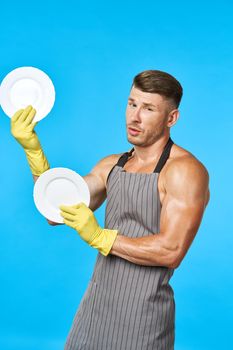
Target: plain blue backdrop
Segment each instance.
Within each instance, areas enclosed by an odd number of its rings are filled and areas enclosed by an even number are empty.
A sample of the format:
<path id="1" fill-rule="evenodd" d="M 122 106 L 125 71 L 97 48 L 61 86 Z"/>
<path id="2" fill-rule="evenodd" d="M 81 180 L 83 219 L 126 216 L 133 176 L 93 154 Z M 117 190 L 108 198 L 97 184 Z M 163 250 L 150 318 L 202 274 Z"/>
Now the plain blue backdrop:
<path id="1" fill-rule="evenodd" d="M 232 278 L 232 164 L 231 148 L 232 126 L 232 86 L 233 76 L 232 21 L 233 7 L 231 1 L 121 1 L 43 1 L 14 1 L 1 3 L 0 40 L 0 80 L 4 78 L 7 73 L 20 66 L 33 66 L 44 70 L 54 82 L 56 93 L 55 105 L 49 116 L 37 125 L 36 130 L 51 167 L 63 166 L 74 170 L 84 176 L 104 156 L 129 150 L 132 146 L 127 142 L 125 126 L 125 108 L 133 76 L 146 69 L 157 69 L 167 71 L 176 77 L 183 85 L 184 93 L 180 108 L 181 115 L 178 123 L 170 130 L 174 142 L 190 151 L 206 165 L 210 175 L 211 199 L 196 237 L 187 255 L 171 279 L 176 301 L 176 350 L 196 350 L 233 349 L 233 343 L 231 334 L 233 317 Z M 32 196 L 33 183 L 23 150 L 10 134 L 10 120 L 0 109 L 0 177 L 1 191 L 0 202 L 1 220 L 0 231 L 0 350 L 62 350 L 64 345 L 72 320 L 92 273 L 97 253 L 95 249 L 91 248 L 71 229 L 65 226 L 51 227 L 35 208 Z M 95 213 L 100 225 L 104 223 L 105 202 Z"/>

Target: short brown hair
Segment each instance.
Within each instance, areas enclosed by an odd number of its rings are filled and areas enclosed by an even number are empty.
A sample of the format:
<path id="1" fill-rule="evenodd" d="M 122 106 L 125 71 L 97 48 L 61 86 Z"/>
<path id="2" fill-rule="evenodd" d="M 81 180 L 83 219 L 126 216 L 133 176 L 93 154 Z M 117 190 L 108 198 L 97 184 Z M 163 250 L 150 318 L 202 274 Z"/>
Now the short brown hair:
<path id="1" fill-rule="evenodd" d="M 132 86 L 144 92 L 157 93 L 172 101 L 177 109 L 179 105 L 183 94 L 183 89 L 180 83 L 171 75 L 165 72 L 157 70 L 147 70 L 138 74 L 134 77 Z"/>

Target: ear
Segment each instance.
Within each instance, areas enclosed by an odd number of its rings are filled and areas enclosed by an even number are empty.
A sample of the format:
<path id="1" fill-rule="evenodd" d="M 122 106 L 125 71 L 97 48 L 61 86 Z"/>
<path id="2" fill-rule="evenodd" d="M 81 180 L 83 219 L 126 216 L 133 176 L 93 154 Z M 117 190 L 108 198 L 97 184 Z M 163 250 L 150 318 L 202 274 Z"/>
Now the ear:
<path id="1" fill-rule="evenodd" d="M 167 123 L 167 127 L 169 127 L 169 128 L 176 124 L 177 121 L 179 117 L 179 113 L 180 114 L 178 109 L 175 109 L 171 111 L 168 116 Z"/>

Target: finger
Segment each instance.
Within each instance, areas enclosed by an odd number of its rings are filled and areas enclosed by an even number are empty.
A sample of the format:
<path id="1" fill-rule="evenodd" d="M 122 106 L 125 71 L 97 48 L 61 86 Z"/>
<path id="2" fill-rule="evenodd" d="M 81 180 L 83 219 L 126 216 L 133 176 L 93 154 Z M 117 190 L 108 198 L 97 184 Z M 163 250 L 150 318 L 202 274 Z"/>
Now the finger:
<path id="1" fill-rule="evenodd" d="M 33 108 L 30 104 L 29 106 L 26 107 L 23 112 L 18 119 L 18 121 L 23 122 L 24 122 L 26 118 Z"/>
<path id="2" fill-rule="evenodd" d="M 64 219 L 63 218 L 63 223 L 68 226 L 72 228 L 76 228 L 74 226 L 74 222 Z"/>
<path id="3" fill-rule="evenodd" d="M 80 203 L 72 205 L 70 207 L 78 209 L 82 207 L 84 204 L 85 203 L 81 202 Z"/>
<path id="4" fill-rule="evenodd" d="M 17 120 L 22 113 L 23 113 L 24 109 L 21 109 L 19 110 L 15 113 L 11 119 L 12 122 L 18 121 Z"/>
<path id="5" fill-rule="evenodd" d="M 39 122 L 35 122 L 31 124 L 32 130 L 33 130 L 38 123 Z"/>
<path id="6" fill-rule="evenodd" d="M 72 206 L 60 205 L 59 207 L 61 210 L 62 211 L 65 213 L 76 215 L 77 211 L 76 208 L 75 208 Z"/>
<path id="7" fill-rule="evenodd" d="M 36 114 L 36 111 L 33 107 L 32 109 L 26 118 L 24 124 L 25 127 L 29 125 L 30 125 Z"/>
<path id="8" fill-rule="evenodd" d="M 60 214 L 64 219 L 69 220 L 73 222 L 77 220 L 76 216 L 62 211 L 61 210 Z"/>
<path id="9" fill-rule="evenodd" d="M 88 208 L 85 203 L 81 202 L 80 203 L 70 206 L 71 208 L 75 208 L 77 213 L 79 211 L 81 210 L 79 209 Z"/>

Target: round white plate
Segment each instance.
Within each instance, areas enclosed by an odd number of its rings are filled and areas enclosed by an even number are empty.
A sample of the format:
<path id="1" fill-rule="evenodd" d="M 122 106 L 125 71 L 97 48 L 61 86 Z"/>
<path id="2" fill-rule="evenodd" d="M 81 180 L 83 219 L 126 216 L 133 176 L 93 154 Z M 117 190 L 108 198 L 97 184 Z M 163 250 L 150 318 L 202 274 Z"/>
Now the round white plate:
<path id="1" fill-rule="evenodd" d="M 55 91 L 54 86 L 50 78 L 42 70 L 32 67 L 20 67 L 15 69 L 6 75 L 1 84 L 0 91 L 0 103 L 3 110 L 9 117 L 12 117 L 16 111 L 23 108 L 23 109 L 29 105 L 31 105 L 35 108 L 37 112 L 33 121 L 38 121 L 44 118 L 51 110 L 54 104 L 55 98 Z"/>
<path id="2" fill-rule="evenodd" d="M 83 202 L 88 206 L 90 201 L 90 194 L 88 186 L 84 179 L 76 172 L 66 168 L 58 168 L 53 168 L 48 170 L 41 175 L 35 183 L 34 188 L 33 195 L 35 204 L 40 213 L 48 219 L 54 222 L 59 223 L 63 223 L 63 219 L 60 215 L 59 205 L 73 205 L 78 203 Z"/>

